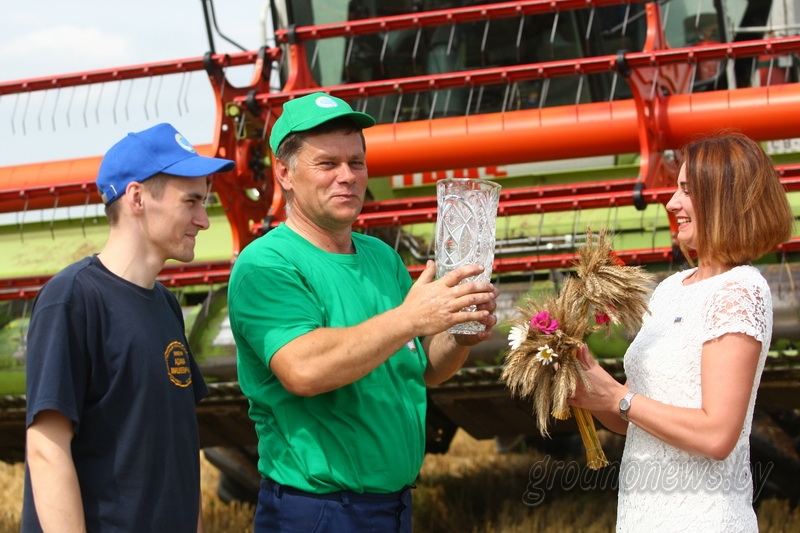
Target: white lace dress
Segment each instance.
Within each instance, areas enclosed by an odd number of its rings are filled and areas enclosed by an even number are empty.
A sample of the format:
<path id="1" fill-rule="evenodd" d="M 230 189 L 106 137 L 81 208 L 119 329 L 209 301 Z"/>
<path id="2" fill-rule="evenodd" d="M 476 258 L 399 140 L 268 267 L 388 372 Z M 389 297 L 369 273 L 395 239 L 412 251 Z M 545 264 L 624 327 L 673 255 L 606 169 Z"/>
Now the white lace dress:
<path id="1" fill-rule="evenodd" d="M 772 302 L 768 284 L 758 270 L 751 266 L 740 266 L 722 274 L 685 286 L 681 283 L 693 270 L 676 273 L 662 282 L 653 293 L 650 304 L 651 314 L 645 317 L 641 330 L 627 351 L 624 361 L 626 375 L 631 390 L 670 405 L 697 408 L 701 407 L 701 350 L 704 342 L 732 332 L 743 333 L 761 341 L 762 347 L 744 426 L 734 450 L 726 460 L 719 461 L 682 451 L 652 436 L 630 423 L 620 469 L 617 532 L 758 532 L 756 518 L 752 505 L 753 492 L 749 456 L 749 439 L 756 393 L 771 339 L 772 325 Z"/>

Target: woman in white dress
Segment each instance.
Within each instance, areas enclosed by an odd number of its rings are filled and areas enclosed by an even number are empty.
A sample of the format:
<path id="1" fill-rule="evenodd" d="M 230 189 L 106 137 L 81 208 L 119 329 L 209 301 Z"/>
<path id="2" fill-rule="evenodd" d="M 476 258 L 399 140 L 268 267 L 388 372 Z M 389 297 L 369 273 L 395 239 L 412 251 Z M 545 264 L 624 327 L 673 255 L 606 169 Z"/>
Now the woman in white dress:
<path id="1" fill-rule="evenodd" d="M 658 285 L 650 300 L 650 311 L 624 359 L 627 382 L 621 385 L 599 366 L 584 348 L 581 355 L 591 387 L 578 389 L 570 404 L 591 410 L 597 419 L 612 431 L 627 435 L 620 468 L 617 531 L 645 532 L 757 532 L 749 454 L 749 438 L 756 394 L 772 334 L 772 304 L 769 286 L 752 262 L 792 237 L 793 216 L 786 195 L 768 156 L 755 142 L 737 133 L 693 142 L 684 148 L 676 191 L 666 207 L 677 219 L 677 239 L 691 264 L 696 256 L 698 267 L 673 274 Z"/>

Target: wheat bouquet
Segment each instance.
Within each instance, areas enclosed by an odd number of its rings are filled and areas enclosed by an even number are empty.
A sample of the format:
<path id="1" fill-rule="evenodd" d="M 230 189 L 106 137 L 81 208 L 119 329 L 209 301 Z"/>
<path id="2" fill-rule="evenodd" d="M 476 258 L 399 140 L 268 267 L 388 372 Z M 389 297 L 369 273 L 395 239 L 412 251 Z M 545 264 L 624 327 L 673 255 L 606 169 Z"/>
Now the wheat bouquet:
<path id="1" fill-rule="evenodd" d="M 621 324 L 630 334 L 638 331 L 644 314 L 648 312 L 647 303 L 654 279 L 653 275 L 638 267 L 625 266 L 614 254 L 606 231 L 602 229 L 596 237 L 588 228 L 586 244 L 579 248 L 579 256 L 574 275 L 568 277 L 559 293 L 540 302 L 529 298 L 518 309 L 520 317 L 513 320 L 509 338 L 510 350 L 505 359 L 505 365 L 502 377 L 513 396 L 532 400 L 538 427 L 542 435 L 546 436 L 549 416 L 564 420 L 571 415 L 566 399 L 573 394 L 579 381 L 585 386 L 589 386 L 577 355 L 587 333 L 605 329 L 609 333 L 611 324 Z M 587 454 L 587 467 L 597 469 L 608 464 L 599 441 L 591 413 L 582 408 L 572 408 Z"/>

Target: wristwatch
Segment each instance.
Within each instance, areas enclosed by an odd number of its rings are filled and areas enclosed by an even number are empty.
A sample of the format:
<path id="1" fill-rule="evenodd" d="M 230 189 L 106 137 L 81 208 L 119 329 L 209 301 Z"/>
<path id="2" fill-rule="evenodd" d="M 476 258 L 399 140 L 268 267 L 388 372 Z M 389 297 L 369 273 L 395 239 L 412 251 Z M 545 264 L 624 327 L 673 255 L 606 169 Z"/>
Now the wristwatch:
<path id="1" fill-rule="evenodd" d="M 627 422 L 628 420 L 628 412 L 631 406 L 631 400 L 637 393 L 630 391 L 619 401 L 619 414 L 622 419 Z"/>

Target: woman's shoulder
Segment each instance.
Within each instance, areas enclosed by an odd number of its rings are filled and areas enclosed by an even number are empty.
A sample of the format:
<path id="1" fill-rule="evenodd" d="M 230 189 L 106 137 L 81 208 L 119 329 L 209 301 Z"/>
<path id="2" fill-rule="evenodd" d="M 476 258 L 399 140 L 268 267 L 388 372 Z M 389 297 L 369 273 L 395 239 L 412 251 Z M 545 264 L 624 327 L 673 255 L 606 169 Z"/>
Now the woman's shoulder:
<path id="1" fill-rule="evenodd" d="M 769 284 L 758 268 L 748 265 L 742 265 L 711 277 L 695 284 L 695 296 L 703 299 L 711 309 L 717 309 L 720 305 L 724 306 L 734 302 L 772 301 Z"/>
<path id="2" fill-rule="evenodd" d="M 735 267 L 716 277 L 719 286 L 724 287 L 733 287 L 737 286 L 748 287 L 752 287 L 760 289 L 768 289 L 768 282 L 757 267 L 750 265 L 742 265 Z"/>

